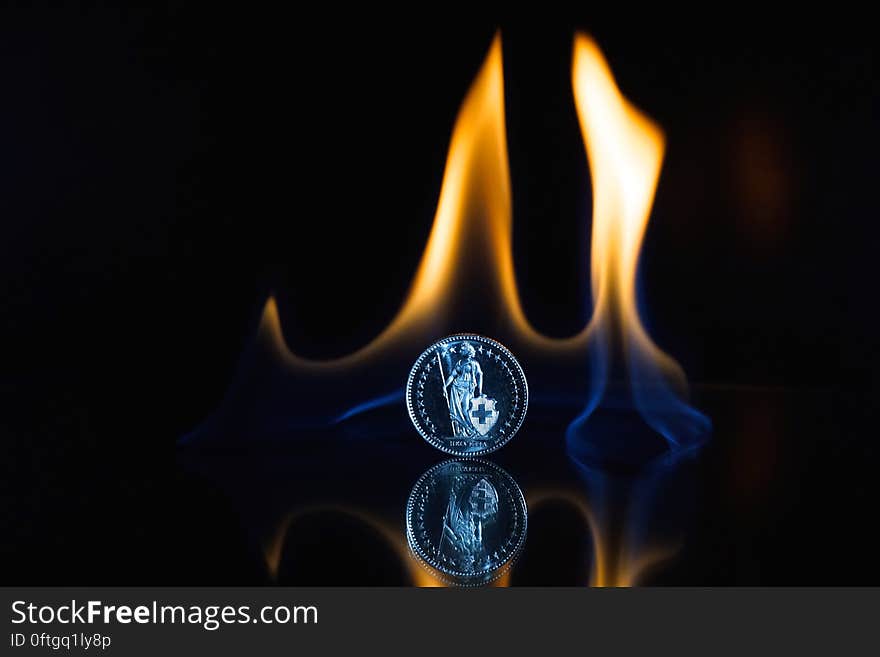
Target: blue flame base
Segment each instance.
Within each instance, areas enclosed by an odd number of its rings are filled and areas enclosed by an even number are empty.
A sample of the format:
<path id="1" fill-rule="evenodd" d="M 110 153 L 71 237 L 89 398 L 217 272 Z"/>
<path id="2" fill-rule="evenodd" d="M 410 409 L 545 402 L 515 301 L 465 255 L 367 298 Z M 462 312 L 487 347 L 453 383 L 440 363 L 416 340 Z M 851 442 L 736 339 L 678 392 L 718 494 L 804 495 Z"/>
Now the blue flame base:
<path id="1" fill-rule="evenodd" d="M 711 437 L 712 425 L 708 417 L 666 391 L 658 398 L 656 392 L 652 395 L 632 390 L 624 395 L 616 394 L 595 395 L 593 400 L 566 429 L 566 444 L 569 455 L 582 466 L 616 470 L 636 470 L 665 464 L 696 453 Z"/>

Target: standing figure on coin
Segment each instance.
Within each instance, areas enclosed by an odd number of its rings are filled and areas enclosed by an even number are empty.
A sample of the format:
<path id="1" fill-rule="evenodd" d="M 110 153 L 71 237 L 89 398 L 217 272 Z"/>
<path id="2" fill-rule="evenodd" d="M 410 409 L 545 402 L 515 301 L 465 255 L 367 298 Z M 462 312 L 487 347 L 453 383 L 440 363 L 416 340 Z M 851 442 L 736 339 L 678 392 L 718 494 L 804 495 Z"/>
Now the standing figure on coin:
<path id="1" fill-rule="evenodd" d="M 409 416 L 420 435 L 434 447 L 456 456 L 471 457 L 493 452 L 509 441 L 522 425 L 528 405 L 528 388 L 522 367 L 510 351 L 503 345 L 485 336 L 464 333 L 449 336 L 436 341 L 423 351 L 411 369 L 406 384 L 406 403 Z"/>
<path id="2" fill-rule="evenodd" d="M 444 383 L 444 387 L 449 389 L 449 408 L 454 437 L 473 437 L 477 432 L 469 417 L 470 405 L 476 390 L 482 397 L 483 373 L 479 363 L 474 358 L 476 352 L 473 346 L 464 341 L 459 347 L 462 357 L 455 365 L 451 373 Z"/>

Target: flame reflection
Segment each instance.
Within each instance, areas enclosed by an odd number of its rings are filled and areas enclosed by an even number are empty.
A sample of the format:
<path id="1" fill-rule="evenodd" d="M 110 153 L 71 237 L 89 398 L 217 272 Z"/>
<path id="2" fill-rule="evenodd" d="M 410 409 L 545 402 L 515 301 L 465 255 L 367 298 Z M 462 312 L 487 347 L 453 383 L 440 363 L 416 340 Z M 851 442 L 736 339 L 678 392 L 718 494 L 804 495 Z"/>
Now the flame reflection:
<path id="1" fill-rule="evenodd" d="M 657 545 L 649 546 L 633 545 L 629 537 L 621 537 L 591 509 L 581 493 L 569 489 L 557 488 L 544 488 L 536 490 L 528 495 L 529 512 L 534 512 L 545 504 L 553 502 L 562 502 L 569 505 L 578 512 L 589 531 L 592 542 L 592 562 L 588 585 L 592 587 L 635 587 L 649 571 L 674 557 L 678 551 L 678 545 Z"/>
<path id="2" fill-rule="evenodd" d="M 272 581 L 278 581 L 285 541 L 291 531 L 295 529 L 298 520 L 311 514 L 338 513 L 354 518 L 373 530 L 393 553 L 404 567 L 411 584 L 418 587 L 448 587 L 449 585 L 418 564 L 417 560 L 411 555 L 405 537 L 402 532 L 391 523 L 372 512 L 342 504 L 332 504 L 328 503 L 299 508 L 286 514 L 269 537 L 263 548 L 263 555 L 268 573 Z M 509 570 L 488 585 L 495 587 L 508 587 L 511 580 Z"/>
<path id="3" fill-rule="evenodd" d="M 628 534 L 610 520 L 609 509 L 602 504 L 595 509 L 579 488 L 548 486 L 526 491 L 530 514 L 547 504 L 564 503 L 576 511 L 590 535 L 592 559 L 588 585 L 595 587 L 626 587 L 637 586 L 647 574 L 676 555 L 680 546 L 674 541 L 646 543 L 640 538 Z M 369 510 L 340 503 L 325 503 L 301 507 L 287 513 L 277 525 L 264 545 L 263 555 L 268 573 L 272 581 L 278 582 L 285 542 L 296 530 L 300 519 L 318 514 L 341 514 L 353 518 L 375 532 L 390 553 L 394 554 L 406 573 L 410 584 L 419 587 L 446 587 L 451 586 L 419 564 L 408 548 L 404 534 L 396 524 Z M 515 564 L 486 586 L 509 587 L 516 574 Z M 629 493 L 636 492 L 630 503 L 637 508 L 646 501 L 636 490 L 627 488 Z M 603 481 L 601 486 L 607 486 L 609 481 Z M 351 549 L 360 549 L 356 544 Z"/>
<path id="4" fill-rule="evenodd" d="M 331 512 L 350 516 L 375 531 L 405 566 L 411 581 L 418 586 L 443 586 L 440 582 L 432 583 L 430 575 L 407 557 L 407 544 L 400 532 L 382 518 L 368 511 L 341 504 L 326 503 L 296 509 L 285 515 L 265 545 L 263 551 L 265 561 L 270 578 L 277 582 L 281 566 L 283 548 L 286 538 L 299 519 L 310 514 Z"/>

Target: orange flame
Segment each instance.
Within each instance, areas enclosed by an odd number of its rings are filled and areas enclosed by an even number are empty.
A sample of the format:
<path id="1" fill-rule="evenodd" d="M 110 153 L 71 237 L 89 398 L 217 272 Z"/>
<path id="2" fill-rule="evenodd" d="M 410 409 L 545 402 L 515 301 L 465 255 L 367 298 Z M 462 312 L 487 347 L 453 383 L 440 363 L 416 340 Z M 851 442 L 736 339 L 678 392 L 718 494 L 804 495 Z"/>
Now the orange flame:
<path id="1" fill-rule="evenodd" d="M 566 339 L 554 339 L 538 333 L 527 320 L 517 289 L 512 252 L 512 203 L 506 139 L 501 38 L 496 35 L 482 66 L 462 104 L 454 126 L 433 226 L 405 302 L 381 334 L 358 351 L 333 360 L 315 361 L 295 355 L 285 345 L 275 298 L 266 301 L 259 333 L 274 346 L 274 351 L 291 366 L 317 373 L 360 366 L 405 343 L 420 346 L 438 337 L 438 314 L 455 304 L 463 273 L 480 267 L 484 297 L 498 300 L 494 315 L 499 324 L 499 336 L 527 351 L 568 357 L 581 355 L 599 327 L 612 325 L 625 332 L 627 348 L 636 349 L 683 385 L 685 377 L 676 362 L 654 344 L 641 323 L 636 305 L 636 274 L 639 255 L 659 175 L 665 143 L 660 128 L 622 97 L 607 63 L 595 42 L 582 34 L 575 38 L 572 71 L 574 97 L 591 170 L 594 193 L 591 278 L 595 312 L 584 330 Z"/>
<path id="2" fill-rule="evenodd" d="M 285 515 L 263 548 L 263 555 L 270 578 L 277 581 L 281 563 L 284 542 L 290 530 L 299 518 L 312 513 L 333 512 L 343 513 L 359 520 L 377 533 L 405 566 L 412 585 L 419 587 L 445 587 L 450 586 L 420 565 L 415 558 L 411 556 L 406 540 L 395 527 L 384 519 L 366 510 L 333 504 L 322 504 L 298 509 Z M 495 587 L 508 587 L 510 580 L 510 571 L 508 570 L 490 584 Z"/>
<path id="3" fill-rule="evenodd" d="M 277 308 L 274 298 L 266 302 L 261 329 L 272 338 L 287 362 L 301 368 L 337 368 L 355 365 L 376 357 L 401 341 L 420 336 L 427 342 L 435 337 L 437 316 L 446 307 L 452 305 L 466 268 L 461 261 L 469 254 L 477 254 L 483 274 L 480 279 L 493 298 L 501 300 L 498 310 L 500 320 L 515 332 L 539 338 L 526 321 L 518 296 L 512 254 L 512 222 L 510 180 L 507 155 L 501 38 L 496 35 L 483 64 L 463 101 L 454 126 L 433 226 L 422 257 L 404 304 L 382 333 L 371 342 L 352 354 L 331 361 L 310 361 L 291 354 L 283 345 Z"/>
<path id="4" fill-rule="evenodd" d="M 578 116 L 590 163 L 594 200 L 591 258 L 591 276 L 594 310 L 589 331 L 606 324 L 611 330 L 623 331 L 626 351 L 637 350 L 683 386 L 686 378 L 676 362 L 658 348 L 647 334 L 638 314 L 636 278 L 639 256 L 663 160 L 665 138 L 660 128 L 624 98 L 617 86 L 606 60 L 594 41 L 583 35 L 578 35 L 575 40 L 572 69 L 572 82 Z"/>

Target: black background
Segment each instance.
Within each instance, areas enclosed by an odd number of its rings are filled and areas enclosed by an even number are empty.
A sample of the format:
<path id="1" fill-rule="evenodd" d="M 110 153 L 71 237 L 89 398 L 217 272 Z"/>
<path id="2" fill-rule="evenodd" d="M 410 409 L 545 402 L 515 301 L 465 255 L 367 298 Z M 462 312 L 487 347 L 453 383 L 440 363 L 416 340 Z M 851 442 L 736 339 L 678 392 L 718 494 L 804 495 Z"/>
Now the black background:
<path id="1" fill-rule="evenodd" d="M 2 465 L 2 580 L 6 583 L 240 583 L 263 577 L 221 492 L 175 469 L 175 442 L 219 404 L 267 292 L 277 292 L 287 341 L 296 353 L 317 357 L 347 353 L 379 332 L 400 305 L 431 225 L 455 112 L 499 27 L 504 47 L 508 137 L 514 198 L 516 268 L 526 313 L 539 330 L 551 335 L 571 335 L 588 318 L 589 177 L 569 86 L 571 43 L 576 28 L 591 32 L 605 51 L 625 95 L 664 126 L 668 148 L 642 261 L 643 296 L 652 333 L 697 383 L 825 391 L 849 400 L 842 440 L 831 456 L 812 449 L 810 461 L 821 464 L 801 483 L 803 501 L 789 534 L 772 539 L 792 549 L 786 572 L 757 581 L 718 576 L 719 583 L 877 583 L 878 566 L 846 557 L 872 530 L 875 466 L 877 174 L 875 38 L 858 26 L 818 22 L 805 28 L 746 17 L 715 21 L 614 20 L 589 14 L 555 19 L 462 16 L 450 7 L 428 17 L 374 14 L 316 19 L 247 8 L 199 10 L 167 7 L 145 10 L 9 10 L 0 13 L 0 457 Z M 809 543 L 827 524 L 829 510 L 839 510 L 838 539 Z M 812 516 L 820 497 L 825 517 Z"/>

